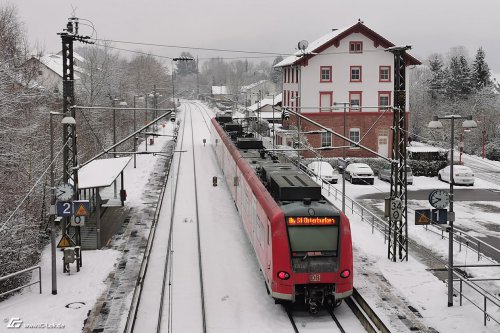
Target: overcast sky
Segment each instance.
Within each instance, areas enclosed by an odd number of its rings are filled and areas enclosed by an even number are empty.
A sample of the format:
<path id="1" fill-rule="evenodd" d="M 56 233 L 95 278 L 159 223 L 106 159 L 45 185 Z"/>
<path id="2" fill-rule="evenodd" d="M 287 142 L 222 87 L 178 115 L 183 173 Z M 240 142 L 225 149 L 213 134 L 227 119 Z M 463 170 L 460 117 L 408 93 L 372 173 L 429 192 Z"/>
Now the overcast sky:
<path id="1" fill-rule="evenodd" d="M 219 49 L 271 52 L 287 54 L 293 53 L 299 40 L 311 41 L 327 33 L 332 29 L 352 25 L 360 19 L 370 28 L 397 45 L 408 44 L 413 46 L 411 54 L 423 61 L 433 52 L 445 54 L 454 46 L 465 46 L 472 58 L 481 45 L 486 52 L 486 59 L 493 73 L 500 73 L 500 26 L 499 22 L 500 4 L 498 0 L 461 1 L 453 0 L 423 0 L 415 1 L 377 0 L 312 0 L 308 1 L 288 0 L 176 0 L 0 0 L 3 5 L 7 3 L 14 4 L 18 9 L 20 19 L 24 22 L 30 40 L 43 46 L 46 52 L 59 51 L 61 42 L 57 33 L 62 31 L 74 8 L 77 17 L 91 21 L 97 31 L 97 37 L 116 40 Z M 120 44 L 112 44 L 118 47 L 145 51 L 172 57 L 178 56 L 182 49 Z M 191 55 L 203 57 L 244 57 L 244 54 L 190 50 Z M 79 34 L 91 34 L 90 28 L 82 26 Z M 273 57 L 265 59 L 273 61 Z"/>

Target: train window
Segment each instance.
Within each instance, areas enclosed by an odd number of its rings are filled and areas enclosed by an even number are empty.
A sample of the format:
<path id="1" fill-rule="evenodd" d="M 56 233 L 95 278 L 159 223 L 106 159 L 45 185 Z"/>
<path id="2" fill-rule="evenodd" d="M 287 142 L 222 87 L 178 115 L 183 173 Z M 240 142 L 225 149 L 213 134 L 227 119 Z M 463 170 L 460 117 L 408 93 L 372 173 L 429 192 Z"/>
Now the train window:
<path id="1" fill-rule="evenodd" d="M 313 251 L 334 252 L 336 253 L 338 246 L 338 225 L 330 225 L 328 226 L 288 226 L 288 231 L 291 249 L 292 252 L 308 252 Z"/>

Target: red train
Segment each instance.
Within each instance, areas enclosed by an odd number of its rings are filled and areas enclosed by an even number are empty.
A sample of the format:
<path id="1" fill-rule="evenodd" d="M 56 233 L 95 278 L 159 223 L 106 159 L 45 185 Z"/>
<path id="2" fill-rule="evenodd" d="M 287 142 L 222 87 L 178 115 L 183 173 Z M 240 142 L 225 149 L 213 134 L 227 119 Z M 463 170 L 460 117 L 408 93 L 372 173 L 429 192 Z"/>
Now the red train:
<path id="1" fill-rule="evenodd" d="M 244 225 L 248 237 L 254 249 L 267 286 L 268 291 L 277 303 L 293 303 L 303 300 L 311 313 L 316 313 L 322 306 L 339 304 L 342 299 L 351 295 L 353 290 L 353 261 L 350 225 L 348 218 L 321 195 L 321 188 L 303 172 L 290 163 L 282 163 L 270 152 L 265 150 L 261 141 L 244 132 L 241 124 L 233 122 L 230 115 L 218 114 L 212 121 L 212 144 L 230 190 Z"/>

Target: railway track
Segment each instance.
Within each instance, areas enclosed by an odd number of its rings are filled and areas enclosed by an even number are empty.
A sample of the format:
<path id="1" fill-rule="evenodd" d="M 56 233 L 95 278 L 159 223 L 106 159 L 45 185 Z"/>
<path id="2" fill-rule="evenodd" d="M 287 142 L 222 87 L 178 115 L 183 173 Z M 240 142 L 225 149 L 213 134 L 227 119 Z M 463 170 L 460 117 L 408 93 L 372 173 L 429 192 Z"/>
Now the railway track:
<path id="1" fill-rule="evenodd" d="M 366 302 L 355 288 L 353 295 L 345 300 L 349 310 L 345 307 L 339 317 L 337 313 L 341 308 L 334 309 L 330 307 L 326 309 L 327 316 L 312 316 L 304 311 L 294 311 L 291 307 L 286 307 L 285 311 L 295 333 L 314 332 L 322 331 L 327 332 L 334 332 L 347 333 L 352 332 L 359 333 L 359 327 L 354 327 L 347 317 L 351 317 L 355 316 L 360 325 L 369 333 L 390 333 L 390 331 Z"/>
<path id="2" fill-rule="evenodd" d="M 200 227 L 199 225 L 200 217 L 198 205 L 197 175 L 200 171 L 194 146 L 193 111 L 192 105 L 186 104 L 181 121 L 182 127 L 179 132 L 177 146 L 172 157 L 169 179 L 158 215 L 157 229 L 152 234 L 150 255 L 146 257 L 146 269 L 138 284 L 140 290 L 139 297 L 134 297 L 125 332 L 207 332 L 206 319 Z M 155 312 L 157 320 L 152 320 Z"/>

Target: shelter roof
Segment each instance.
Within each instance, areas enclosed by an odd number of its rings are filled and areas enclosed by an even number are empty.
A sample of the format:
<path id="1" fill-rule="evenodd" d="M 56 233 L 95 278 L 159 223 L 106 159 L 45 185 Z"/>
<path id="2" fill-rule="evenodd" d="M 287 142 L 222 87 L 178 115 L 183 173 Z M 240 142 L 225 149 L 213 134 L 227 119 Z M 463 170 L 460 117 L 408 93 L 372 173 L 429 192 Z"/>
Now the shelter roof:
<path id="1" fill-rule="evenodd" d="M 81 189 L 90 188 L 107 187 L 113 184 L 114 181 L 120 174 L 128 164 L 133 157 L 122 157 L 118 158 L 99 159 L 91 162 L 82 167 L 78 172 L 78 188 Z"/>

